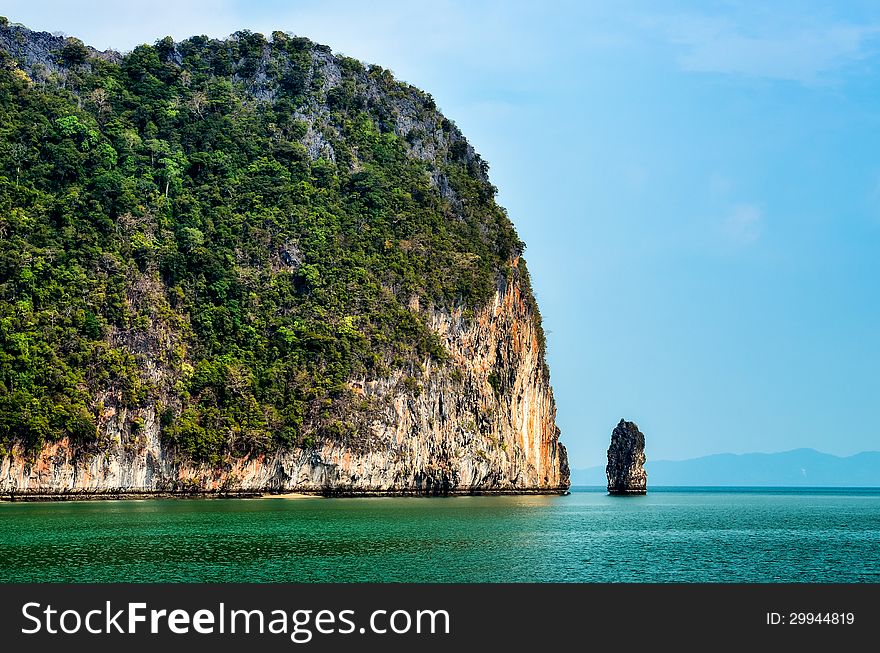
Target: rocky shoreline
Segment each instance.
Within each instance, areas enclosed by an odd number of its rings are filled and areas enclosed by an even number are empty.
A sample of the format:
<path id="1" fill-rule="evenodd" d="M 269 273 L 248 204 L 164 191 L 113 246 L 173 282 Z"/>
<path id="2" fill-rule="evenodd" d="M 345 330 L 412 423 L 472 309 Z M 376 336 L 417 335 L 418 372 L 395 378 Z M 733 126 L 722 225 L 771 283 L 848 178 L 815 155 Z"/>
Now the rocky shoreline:
<path id="1" fill-rule="evenodd" d="M 55 492 L 5 492 L 0 495 L 0 502 L 45 502 L 180 499 L 231 499 L 281 497 L 292 493 L 288 490 L 234 490 L 166 491 L 118 489 L 113 490 L 87 491 L 83 490 Z M 329 488 L 319 491 L 298 491 L 293 494 L 307 497 L 340 498 L 396 497 L 413 497 L 500 496 L 563 496 L 570 493 L 567 487 L 512 490 L 502 489 L 494 490 L 478 489 L 453 489 L 443 492 L 428 492 L 414 489 L 410 490 L 382 490 Z"/>

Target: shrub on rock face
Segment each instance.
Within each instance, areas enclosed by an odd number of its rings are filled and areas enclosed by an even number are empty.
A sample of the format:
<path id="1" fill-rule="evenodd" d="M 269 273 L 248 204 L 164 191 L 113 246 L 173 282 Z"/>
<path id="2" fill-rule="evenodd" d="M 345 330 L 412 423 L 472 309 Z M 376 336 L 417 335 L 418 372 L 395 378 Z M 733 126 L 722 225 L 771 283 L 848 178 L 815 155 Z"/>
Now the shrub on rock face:
<path id="1" fill-rule="evenodd" d="M 85 63 L 89 56 L 89 50 L 81 40 L 72 37 L 66 39 L 63 46 L 60 51 L 59 56 L 62 63 L 66 66 L 71 67 L 78 66 Z"/>

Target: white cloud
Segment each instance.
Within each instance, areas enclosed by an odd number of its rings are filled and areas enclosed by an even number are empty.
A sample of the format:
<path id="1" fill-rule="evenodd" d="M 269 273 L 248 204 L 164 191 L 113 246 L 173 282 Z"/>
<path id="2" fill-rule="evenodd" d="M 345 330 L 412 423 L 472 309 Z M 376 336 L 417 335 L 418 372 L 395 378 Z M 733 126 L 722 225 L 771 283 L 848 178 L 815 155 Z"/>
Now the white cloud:
<path id="1" fill-rule="evenodd" d="M 729 242 L 738 245 L 746 245 L 756 242 L 761 236 L 764 229 L 764 213 L 759 207 L 753 204 L 739 204 L 732 208 L 722 222 L 722 230 L 725 237 Z"/>
<path id="2" fill-rule="evenodd" d="M 880 172 L 875 172 L 867 188 L 866 203 L 869 209 L 869 213 L 875 222 L 880 222 Z"/>
<path id="3" fill-rule="evenodd" d="M 709 181 L 709 191 L 714 195 L 721 196 L 728 195 L 733 190 L 735 185 L 733 180 L 729 177 L 721 174 L 715 173 L 710 176 Z"/>
<path id="4" fill-rule="evenodd" d="M 644 22 L 647 26 L 658 30 L 675 50 L 679 66 L 685 71 L 729 74 L 813 83 L 829 73 L 864 60 L 875 54 L 880 36 L 880 24 L 873 23 L 861 25 L 801 20 L 783 16 L 765 17 L 756 12 L 748 17 L 759 26 L 751 29 L 733 14 L 726 16 L 687 15 L 655 17 Z"/>

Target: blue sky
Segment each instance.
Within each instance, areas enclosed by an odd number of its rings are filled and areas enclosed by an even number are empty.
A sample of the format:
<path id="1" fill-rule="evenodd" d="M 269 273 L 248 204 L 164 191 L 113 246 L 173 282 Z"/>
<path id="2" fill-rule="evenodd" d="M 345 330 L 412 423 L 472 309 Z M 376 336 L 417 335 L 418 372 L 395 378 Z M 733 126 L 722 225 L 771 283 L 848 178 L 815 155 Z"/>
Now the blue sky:
<path id="1" fill-rule="evenodd" d="M 549 359 L 558 405 L 558 419 L 574 468 L 601 464 L 613 426 L 622 417 L 636 421 L 646 434 L 649 459 L 678 459 L 719 452 L 777 451 L 806 446 L 841 455 L 880 448 L 880 379 L 880 8 L 875 3 L 631 2 L 166 2 L 25 2 L 6 0 L 2 13 L 33 28 L 76 35 L 96 47 L 125 49 L 166 36 L 225 35 L 239 29 L 291 31 L 331 46 L 336 51 L 390 68 L 398 77 L 429 91 L 491 165 L 491 176 L 524 241 L 549 340 Z"/>

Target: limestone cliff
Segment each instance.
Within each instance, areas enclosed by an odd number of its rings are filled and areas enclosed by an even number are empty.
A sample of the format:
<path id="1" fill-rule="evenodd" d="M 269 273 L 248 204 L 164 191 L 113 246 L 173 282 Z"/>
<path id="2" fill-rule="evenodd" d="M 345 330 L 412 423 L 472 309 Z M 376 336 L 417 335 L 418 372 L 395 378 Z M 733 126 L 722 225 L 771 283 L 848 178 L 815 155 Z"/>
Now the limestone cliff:
<path id="1" fill-rule="evenodd" d="M 111 320 L 93 306 L 75 326 L 97 341 L 98 349 L 135 362 L 138 394 L 107 375 L 85 378 L 76 388 L 92 396 L 83 422 L 90 437 L 24 438 L 2 433 L 5 423 L 25 423 L 0 419 L 0 492 L 7 497 L 207 492 L 234 493 L 295 491 L 328 494 L 384 493 L 417 494 L 564 492 L 569 486 L 567 456 L 559 438 L 539 316 L 518 242 L 503 211 L 495 206 L 485 164 L 455 126 L 438 113 L 429 96 L 390 77 L 386 71 L 333 55 L 328 48 L 276 32 L 271 42 L 247 32 L 223 42 L 197 37 L 183 48 L 167 39 L 136 54 L 144 64 L 114 52 L 99 53 L 75 40 L 31 31 L 0 21 L 0 50 L 9 54 L 2 62 L 22 97 L 47 92 L 75 98 L 80 112 L 94 112 L 94 127 L 80 126 L 87 118 L 54 118 L 48 131 L 78 144 L 64 156 L 83 158 L 85 167 L 106 165 L 103 180 L 139 165 L 147 170 L 131 183 L 131 193 L 145 193 L 137 210 L 106 215 L 121 246 L 94 263 L 80 264 L 84 275 L 118 275 L 125 287 Z M 426 179 L 413 193 L 394 192 L 400 207 L 417 202 L 447 218 L 450 228 L 492 244 L 487 251 L 433 252 L 415 237 L 371 238 L 367 217 L 342 226 L 352 231 L 348 238 L 378 249 L 362 260 L 422 261 L 453 265 L 476 279 L 491 274 L 486 299 L 441 301 L 411 275 L 402 282 L 381 266 L 359 269 L 351 284 L 374 283 L 373 299 L 409 313 L 414 334 L 423 329 L 439 340 L 443 352 L 427 354 L 413 344 L 409 353 L 393 349 L 378 331 L 358 330 L 358 314 L 372 310 L 359 294 L 337 317 L 329 300 L 319 310 L 334 334 L 343 333 L 366 352 L 343 385 L 296 398 L 304 407 L 294 440 L 272 440 L 281 409 L 253 391 L 257 384 L 241 366 L 223 363 L 226 376 L 212 388 L 193 389 L 193 369 L 208 349 L 198 332 L 204 323 L 185 297 L 189 287 L 177 280 L 174 289 L 153 252 L 182 249 L 193 256 L 227 212 L 191 227 L 199 210 L 184 192 L 211 165 L 230 165 L 209 143 L 191 152 L 181 131 L 207 120 L 257 120 L 266 105 L 276 111 L 266 142 L 280 151 L 273 169 L 283 184 L 312 166 L 292 194 L 321 177 L 350 180 L 329 188 L 363 195 L 375 232 L 390 219 L 390 231 L 406 221 L 365 190 L 370 171 L 394 161 L 398 146 Z M 269 317 L 279 323 L 256 336 L 286 347 L 306 331 L 296 302 L 317 302 L 310 288 L 327 259 L 342 249 L 298 225 L 299 208 L 293 207 L 289 224 L 273 223 L 274 235 L 260 225 L 246 225 L 242 243 L 216 265 L 230 265 L 227 286 L 199 286 L 199 293 L 229 292 L 228 283 L 248 289 L 231 305 L 254 324 L 260 307 L 259 284 L 273 292 L 283 283 L 296 297 Z M 242 405 L 256 405 L 257 428 L 229 428 L 212 460 L 189 455 L 168 432 L 196 401 L 207 406 L 226 384 Z M 193 79 L 204 76 L 204 91 L 196 88 L 187 66 L 201 65 L 218 52 L 225 76 L 193 68 Z M 125 82 L 133 92 L 162 97 L 149 107 L 132 109 L 131 94 L 114 96 Z M 8 283 L 0 269 L 0 300 L 23 291 L 18 269 Z M 250 176 L 269 169 L 264 153 L 253 147 Z M 18 158 L 27 165 L 47 156 L 22 144 Z M 106 137 L 112 165 L 98 160 L 96 143 Z M 274 190 L 269 186 L 247 197 L 263 202 Z M 21 162 L 8 166 L 18 188 Z M 211 195 L 211 202 L 221 203 L 236 190 Z M 127 115 L 135 116 L 127 132 L 120 126 Z M 153 66 L 151 75 L 141 74 L 138 65 Z M 0 394 L 13 389 L 0 378 Z M 27 261 L 44 255 L 36 246 Z M 148 110 L 158 117 L 138 123 Z M 78 313 L 68 308 L 56 321 Z M 321 347 L 317 338 L 300 346 Z M 314 197 L 331 192 L 315 186 Z M 92 192 L 81 183 L 75 192 Z"/>
<path id="2" fill-rule="evenodd" d="M 369 426 L 368 446 L 349 447 L 338 441 L 319 442 L 313 447 L 231 460 L 219 468 L 177 460 L 162 444 L 155 411 L 144 411 L 142 434 L 132 436 L 129 414 L 107 410 L 101 428 L 113 444 L 100 451 L 79 450 L 64 440 L 42 448 L 35 456 L 18 450 L 0 460 L 0 492 L 6 496 L 39 495 L 216 492 L 222 493 L 295 491 L 328 494 L 388 493 L 413 494 L 562 492 L 568 488 L 568 461 L 555 421 L 555 404 L 538 343 L 531 310 L 516 279 L 497 291 L 493 302 L 468 321 L 460 313 L 432 312 L 431 323 L 449 350 L 453 365 L 427 366 L 420 391 L 403 390 L 397 378 L 352 381 L 355 392 L 379 399 L 386 407 Z M 488 380 L 494 372 L 501 380 L 496 389 Z"/>

